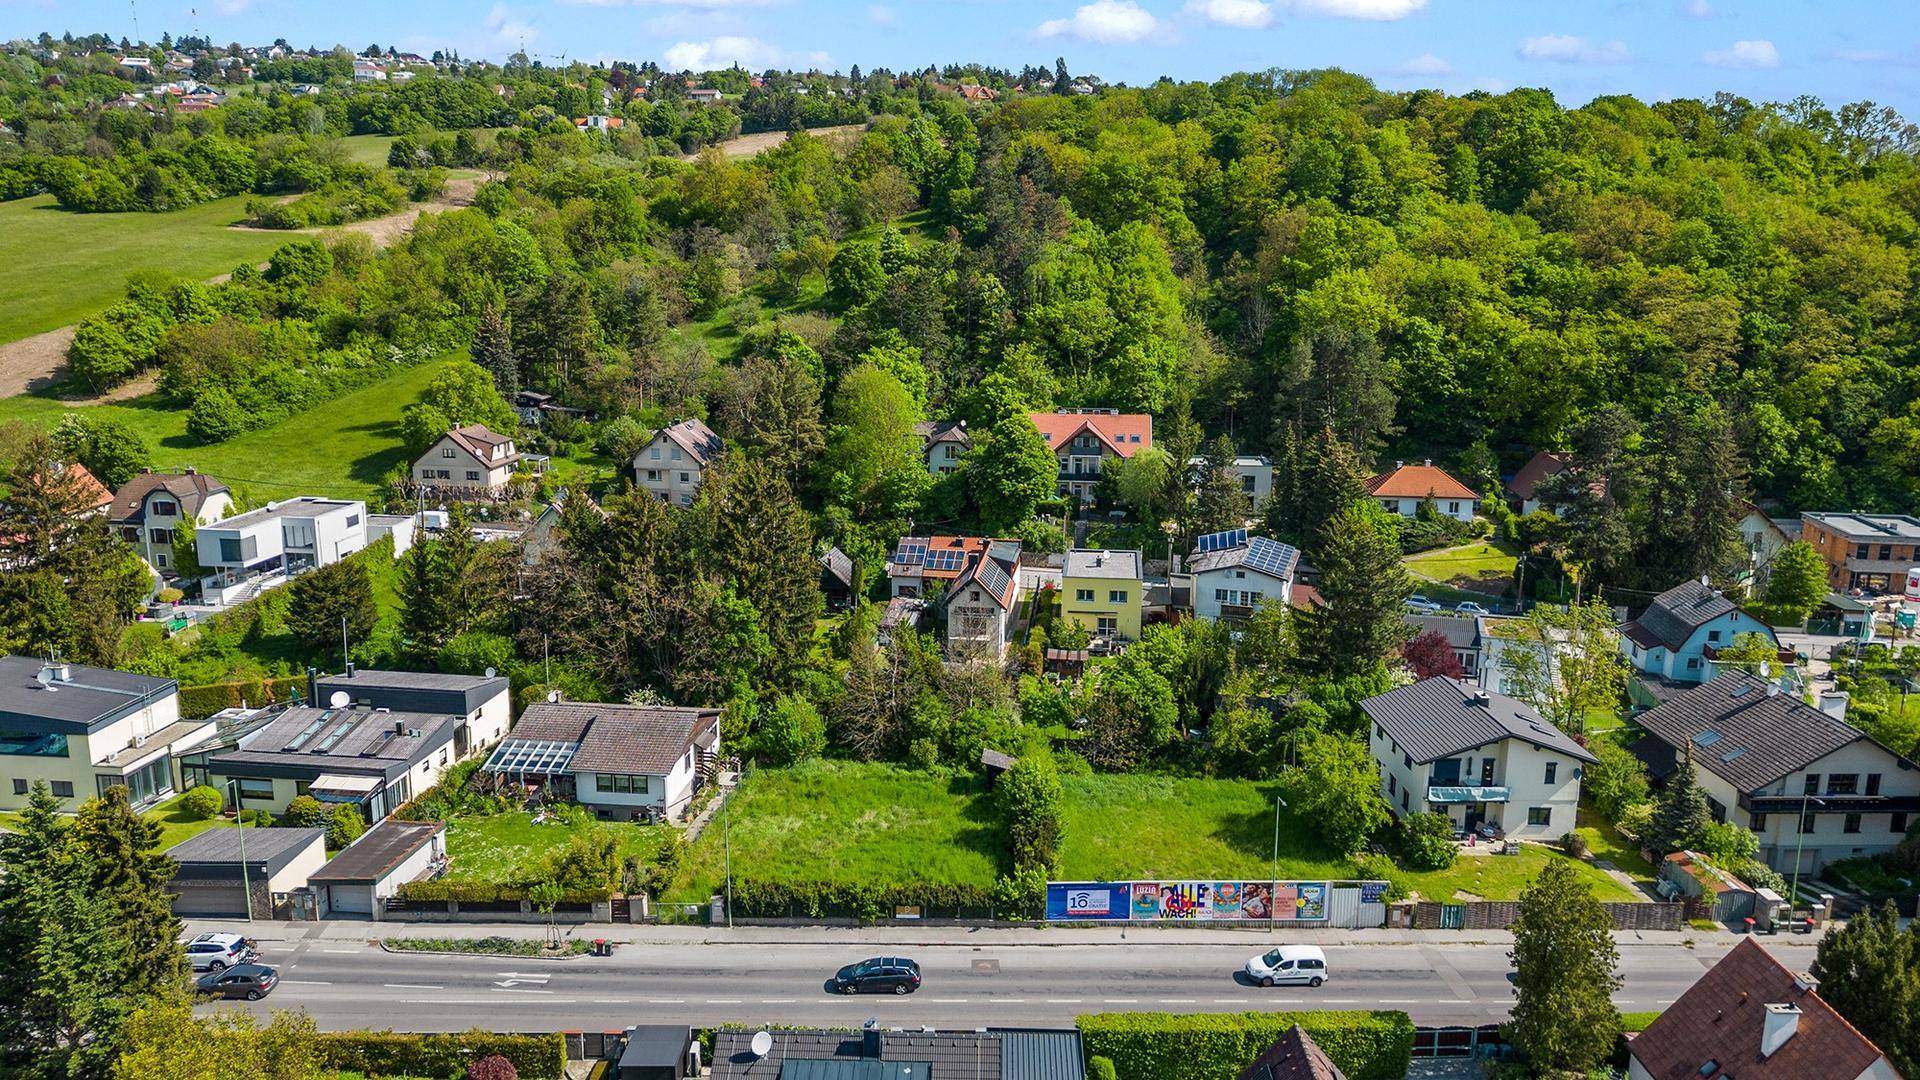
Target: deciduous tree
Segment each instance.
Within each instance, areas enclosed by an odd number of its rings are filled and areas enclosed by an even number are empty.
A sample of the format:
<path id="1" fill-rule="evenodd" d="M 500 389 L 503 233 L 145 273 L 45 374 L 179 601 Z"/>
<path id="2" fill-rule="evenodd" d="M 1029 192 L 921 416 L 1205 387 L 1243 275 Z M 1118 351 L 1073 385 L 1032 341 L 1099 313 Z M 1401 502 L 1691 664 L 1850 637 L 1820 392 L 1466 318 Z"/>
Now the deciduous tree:
<path id="1" fill-rule="evenodd" d="M 1612 919 L 1566 860 L 1552 859 L 1521 894 L 1519 912 L 1512 927 L 1514 946 L 1509 955 L 1514 965 L 1515 1005 L 1505 1033 L 1535 1071 L 1561 1070 L 1583 1074 L 1599 1066 L 1612 1052 L 1620 1031 L 1620 1018 L 1610 996 L 1621 985 Z"/>

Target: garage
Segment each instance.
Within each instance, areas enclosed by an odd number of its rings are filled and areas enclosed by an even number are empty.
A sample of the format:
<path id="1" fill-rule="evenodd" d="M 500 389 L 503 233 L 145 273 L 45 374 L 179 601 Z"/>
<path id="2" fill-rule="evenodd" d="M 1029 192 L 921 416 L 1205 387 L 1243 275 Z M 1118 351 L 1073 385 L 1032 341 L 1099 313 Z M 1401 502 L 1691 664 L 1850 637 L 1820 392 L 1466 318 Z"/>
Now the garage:
<path id="1" fill-rule="evenodd" d="M 174 914 L 183 917 L 224 918 L 233 917 L 274 918 L 289 892 L 307 885 L 308 876 L 325 865 L 324 829 L 316 828 L 247 828 L 217 825 L 168 849 L 165 854 L 174 861 L 175 873 L 169 886 Z"/>
<path id="2" fill-rule="evenodd" d="M 177 876 L 172 886 L 174 894 L 172 910 L 177 917 L 224 917 L 234 915 L 244 915 L 243 900 L 244 894 L 240 881 L 224 882 L 182 881 Z"/>
<path id="3" fill-rule="evenodd" d="M 333 914 L 366 915 L 370 916 L 373 912 L 373 886 L 369 884 L 360 884 L 340 882 L 331 882 L 325 884 L 329 909 Z"/>
<path id="4" fill-rule="evenodd" d="M 325 907 L 331 916 L 366 917 L 377 921 L 384 913 L 385 899 L 394 896 L 405 883 L 445 871 L 444 823 L 405 821 L 389 818 L 381 821 L 308 877 L 308 884 L 316 891 L 325 893 Z"/>

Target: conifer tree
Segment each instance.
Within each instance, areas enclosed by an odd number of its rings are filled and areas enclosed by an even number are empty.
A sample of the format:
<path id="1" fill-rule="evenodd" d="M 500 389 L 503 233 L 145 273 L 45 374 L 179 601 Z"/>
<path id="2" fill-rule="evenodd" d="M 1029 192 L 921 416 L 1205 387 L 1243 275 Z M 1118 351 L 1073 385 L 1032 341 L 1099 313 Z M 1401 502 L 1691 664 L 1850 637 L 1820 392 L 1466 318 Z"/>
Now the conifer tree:
<path id="1" fill-rule="evenodd" d="M 503 314 L 497 307 L 489 305 L 481 314 L 471 351 L 473 361 L 489 372 L 502 396 L 511 401 L 520 390 L 520 378 L 518 362 L 512 347 L 510 329 Z"/>
<path id="2" fill-rule="evenodd" d="M 1296 617 L 1300 655 L 1305 667 L 1313 674 L 1341 678 L 1371 671 L 1398 651 L 1406 635 L 1403 606 L 1412 589 L 1412 581 L 1401 562 L 1397 536 L 1384 511 L 1369 502 L 1357 502 L 1335 518 L 1311 560 L 1320 573 L 1317 587 L 1327 606 L 1306 610 Z"/>
<path id="3" fill-rule="evenodd" d="M 1699 846 L 1712 820 L 1703 790 L 1699 787 L 1691 747 L 1689 742 L 1673 774 L 1658 797 L 1650 826 L 1650 843 L 1656 855 Z"/>

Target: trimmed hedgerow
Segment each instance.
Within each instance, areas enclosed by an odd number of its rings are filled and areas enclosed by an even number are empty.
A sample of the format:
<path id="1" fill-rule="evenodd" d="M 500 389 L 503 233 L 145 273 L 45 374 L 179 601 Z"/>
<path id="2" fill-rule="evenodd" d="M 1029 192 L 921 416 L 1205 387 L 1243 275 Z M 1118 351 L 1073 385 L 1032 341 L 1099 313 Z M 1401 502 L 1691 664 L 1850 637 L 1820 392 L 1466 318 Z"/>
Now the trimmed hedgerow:
<path id="1" fill-rule="evenodd" d="M 1297 1012 L 1218 1014 L 1114 1013 L 1083 1015 L 1077 1020 L 1087 1054 L 1112 1060 L 1119 1080 L 1205 1080 L 1238 1075 L 1295 1023 L 1301 1026 L 1350 1080 L 1396 1080 L 1407 1073 L 1416 1029 L 1406 1013 L 1397 1011 L 1317 1011 Z"/>
<path id="2" fill-rule="evenodd" d="M 562 1080 L 567 1060 L 565 1038 L 560 1034 L 503 1034 L 477 1029 L 455 1034 L 409 1034 L 390 1032 L 328 1032 L 315 1035 L 322 1068 L 376 1075 L 425 1076 L 460 1076 L 470 1063 L 496 1054 L 509 1060 L 522 1080 Z"/>

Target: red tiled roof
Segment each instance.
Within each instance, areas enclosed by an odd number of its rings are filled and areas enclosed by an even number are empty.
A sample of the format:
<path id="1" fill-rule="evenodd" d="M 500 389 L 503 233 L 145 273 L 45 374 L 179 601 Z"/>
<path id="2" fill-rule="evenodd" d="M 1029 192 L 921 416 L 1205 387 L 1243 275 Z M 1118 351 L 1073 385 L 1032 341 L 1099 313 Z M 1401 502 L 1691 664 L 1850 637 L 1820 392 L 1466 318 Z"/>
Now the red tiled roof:
<path id="1" fill-rule="evenodd" d="M 1241 1074 L 1238 1080 L 1346 1080 L 1344 1075 L 1300 1025 L 1294 1024 Z"/>
<path id="2" fill-rule="evenodd" d="M 1564 470 L 1571 461 L 1571 455 L 1566 453 L 1539 451 L 1506 483 L 1506 490 L 1515 497 L 1523 501 L 1534 498 L 1539 483 Z"/>
<path id="3" fill-rule="evenodd" d="M 1816 1077 L 1858 1077 L 1883 1056 L 1878 1048 L 1752 938 L 1748 936 L 1628 1045 L 1632 1056 L 1653 1080 L 1698 1080 L 1706 1076 L 1730 1076 L 1745 1080 L 1804 1080 Z M 1761 1042 L 1768 1005 L 1791 1004 L 1800 1010 L 1795 1032 L 1769 1056 L 1761 1057 Z M 1711 1072 L 1704 1067 L 1709 1061 L 1717 1065 Z"/>
<path id="4" fill-rule="evenodd" d="M 1429 497 L 1455 499 L 1478 499 L 1478 494 L 1443 469 L 1429 464 L 1419 465 L 1401 465 L 1393 470 L 1370 478 L 1366 484 L 1367 493 L 1373 497 L 1423 499 Z"/>
<path id="5" fill-rule="evenodd" d="M 77 490 L 86 497 L 88 510 L 95 511 L 109 507 L 113 501 L 113 494 L 82 464 L 76 462 L 63 467 L 73 475 Z"/>
<path id="6" fill-rule="evenodd" d="M 451 429 L 448 435 L 455 443 L 481 463 L 489 465 L 512 463 L 518 459 L 518 454 L 511 454 L 505 458 L 497 460 L 492 457 L 492 451 L 496 446 L 512 444 L 512 437 L 498 434 L 479 424 L 471 424 Z"/>
<path id="7" fill-rule="evenodd" d="M 1053 412 L 1028 414 L 1056 454 L 1084 431 L 1099 438 L 1103 446 L 1123 458 L 1130 458 L 1137 450 L 1152 446 L 1152 417 L 1146 414 Z"/>
<path id="8" fill-rule="evenodd" d="M 1289 606 L 1299 610 L 1308 610 L 1324 608 L 1328 606 L 1324 598 L 1313 585 L 1297 582 L 1289 593 Z"/>

